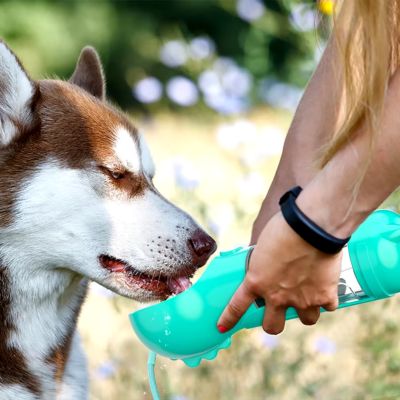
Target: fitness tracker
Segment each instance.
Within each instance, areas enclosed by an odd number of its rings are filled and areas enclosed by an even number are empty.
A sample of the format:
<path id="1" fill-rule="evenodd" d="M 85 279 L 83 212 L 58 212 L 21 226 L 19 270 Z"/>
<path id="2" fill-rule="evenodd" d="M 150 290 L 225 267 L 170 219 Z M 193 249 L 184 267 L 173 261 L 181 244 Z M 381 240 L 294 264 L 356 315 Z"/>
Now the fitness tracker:
<path id="1" fill-rule="evenodd" d="M 299 185 L 291 189 L 280 198 L 279 203 L 284 218 L 290 227 L 302 238 L 311 245 L 322 252 L 330 254 L 337 254 L 345 246 L 350 239 L 350 237 L 343 239 L 336 238 L 328 233 L 316 224 L 303 213 L 298 207 L 295 201 L 302 189 Z"/>

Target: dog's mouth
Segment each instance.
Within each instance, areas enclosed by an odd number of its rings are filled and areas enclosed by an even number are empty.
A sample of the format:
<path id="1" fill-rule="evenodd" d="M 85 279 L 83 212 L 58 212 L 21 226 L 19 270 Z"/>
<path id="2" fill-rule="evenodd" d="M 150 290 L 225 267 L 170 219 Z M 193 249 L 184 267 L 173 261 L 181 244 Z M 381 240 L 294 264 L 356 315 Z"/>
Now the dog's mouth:
<path id="1" fill-rule="evenodd" d="M 191 286 L 191 279 L 197 267 L 183 268 L 176 275 L 165 275 L 159 272 L 156 272 L 152 274 L 147 274 L 136 269 L 128 263 L 124 261 L 105 254 L 99 256 L 99 260 L 102 267 L 113 273 L 119 274 L 124 277 L 126 281 L 129 285 L 133 285 L 150 292 L 155 296 L 161 299 L 165 299 L 172 295 L 180 294 Z"/>

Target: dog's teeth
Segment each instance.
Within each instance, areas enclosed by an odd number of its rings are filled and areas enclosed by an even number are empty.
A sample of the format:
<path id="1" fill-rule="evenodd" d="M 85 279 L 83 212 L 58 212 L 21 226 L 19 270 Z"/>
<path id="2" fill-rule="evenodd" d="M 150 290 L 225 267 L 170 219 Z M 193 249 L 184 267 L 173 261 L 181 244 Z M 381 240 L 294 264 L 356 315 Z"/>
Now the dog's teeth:
<path id="1" fill-rule="evenodd" d="M 191 285 L 189 278 L 185 277 L 180 277 L 176 278 L 172 278 L 167 282 L 169 288 L 173 294 L 178 294 L 188 289 Z"/>
<path id="2" fill-rule="evenodd" d="M 124 272 L 126 267 L 124 263 L 110 257 L 104 256 L 100 256 L 100 260 L 103 266 L 107 269 L 112 272 Z"/>

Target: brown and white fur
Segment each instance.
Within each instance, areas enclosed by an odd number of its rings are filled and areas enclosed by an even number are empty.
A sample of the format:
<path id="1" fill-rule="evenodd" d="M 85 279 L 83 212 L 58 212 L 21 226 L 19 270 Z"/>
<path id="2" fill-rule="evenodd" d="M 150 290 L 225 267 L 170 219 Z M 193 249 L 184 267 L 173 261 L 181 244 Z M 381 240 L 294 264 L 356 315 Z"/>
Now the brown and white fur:
<path id="1" fill-rule="evenodd" d="M 153 185 L 154 166 L 143 136 L 132 125 L 126 116 L 105 101 L 103 73 L 97 54 L 93 48 L 85 48 L 82 52 L 73 75 L 68 82 L 57 80 L 32 81 L 16 57 L 4 43 L 0 41 L 0 399 L 24 400 L 41 399 L 86 399 L 88 387 L 85 360 L 76 330 L 76 322 L 86 291 L 88 280 L 92 280 L 124 296 L 140 301 L 149 301 L 163 299 L 186 288 L 190 277 L 198 267 L 202 266 L 215 248 L 215 242 L 184 212 L 164 199 Z"/>

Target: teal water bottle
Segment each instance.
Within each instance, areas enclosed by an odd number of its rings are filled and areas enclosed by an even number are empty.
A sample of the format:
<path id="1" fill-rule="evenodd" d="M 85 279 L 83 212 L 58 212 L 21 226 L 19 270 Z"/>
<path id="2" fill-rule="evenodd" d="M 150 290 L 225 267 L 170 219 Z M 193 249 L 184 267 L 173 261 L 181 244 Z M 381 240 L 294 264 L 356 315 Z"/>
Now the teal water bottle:
<path id="1" fill-rule="evenodd" d="M 193 368 L 198 365 L 202 359 L 214 359 L 219 350 L 230 345 L 232 335 L 243 328 L 247 329 L 263 325 L 264 305 L 260 302 L 254 302 L 233 329 L 223 334 L 218 331 L 216 325 L 219 317 L 232 296 L 244 279 L 252 248 L 238 248 L 223 252 L 214 258 L 197 282 L 188 290 L 159 304 L 153 305 L 130 314 L 130 320 L 134 330 L 142 342 L 154 352 L 172 359 L 180 359 Z M 348 245 L 343 251 L 342 269 L 338 289 L 339 309 L 389 297 L 400 291 L 400 216 L 392 211 L 378 210 L 371 214 L 353 235 Z M 294 308 L 288 308 L 285 319 L 292 319 L 298 317 Z"/>

